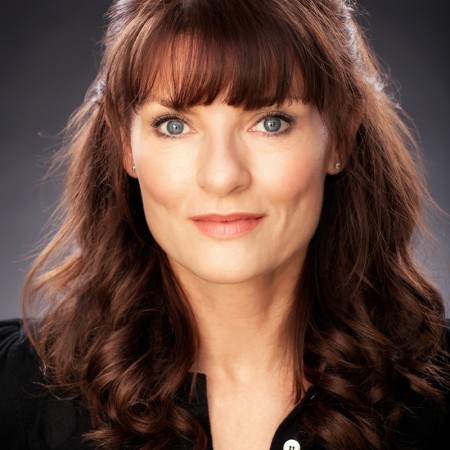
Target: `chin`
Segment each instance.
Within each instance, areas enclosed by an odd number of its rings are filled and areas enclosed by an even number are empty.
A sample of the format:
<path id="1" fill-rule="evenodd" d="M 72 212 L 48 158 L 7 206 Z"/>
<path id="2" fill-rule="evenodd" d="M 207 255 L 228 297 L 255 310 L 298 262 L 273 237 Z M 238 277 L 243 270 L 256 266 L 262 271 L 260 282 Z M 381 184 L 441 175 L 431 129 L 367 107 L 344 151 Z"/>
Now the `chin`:
<path id="1" fill-rule="evenodd" d="M 206 283 L 215 284 L 240 284 L 256 280 L 268 271 L 261 268 L 257 268 L 247 264 L 239 264 L 226 262 L 222 264 L 213 264 L 210 262 L 207 264 L 193 267 L 186 264 L 175 263 L 171 263 L 173 271 L 183 280 L 188 274 Z"/>

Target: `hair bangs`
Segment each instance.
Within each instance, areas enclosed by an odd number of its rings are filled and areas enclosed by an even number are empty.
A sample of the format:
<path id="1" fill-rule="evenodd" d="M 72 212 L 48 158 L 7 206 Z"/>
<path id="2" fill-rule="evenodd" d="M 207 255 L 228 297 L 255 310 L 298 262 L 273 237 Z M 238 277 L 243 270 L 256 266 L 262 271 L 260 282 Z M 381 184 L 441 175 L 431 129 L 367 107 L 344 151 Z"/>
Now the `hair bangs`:
<path id="1" fill-rule="evenodd" d="M 196 105 L 207 105 L 218 99 L 232 106 L 254 109 L 265 106 L 280 104 L 287 99 L 304 99 L 302 70 L 294 54 L 292 42 L 286 30 L 278 21 L 262 18 L 260 12 L 247 9 L 236 10 L 234 14 L 227 11 L 216 11 L 219 2 L 203 2 L 205 13 L 194 8 L 192 12 L 185 5 L 175 10 L 165 11 L 165 16 L 156 21 L 150 32 L 146 37 L 147 43 L 146 55 L 142 62 L 139 91 L 136 96 L 141 104 L 149 98 L 163 98 L 175 107 L 181 109 Z"/>

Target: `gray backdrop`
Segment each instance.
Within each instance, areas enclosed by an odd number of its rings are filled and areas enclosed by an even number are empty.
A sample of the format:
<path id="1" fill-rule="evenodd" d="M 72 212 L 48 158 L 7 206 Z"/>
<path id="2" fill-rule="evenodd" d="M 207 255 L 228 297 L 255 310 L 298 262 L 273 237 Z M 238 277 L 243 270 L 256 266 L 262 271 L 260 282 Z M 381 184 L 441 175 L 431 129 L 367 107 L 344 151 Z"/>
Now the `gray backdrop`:
<path id="1" fill-rule="evenodd" d="M 94 77 L 99 60 L 97 42 L 102 33 L 103 17 L 110 0 L 23 0 L 1 2 L 0 9 L 0 207 L 1 214 L 0 227 L 0 319 L 20 315 L 19 299 L 21 282 L 31 261 L 30 256 L 50 215 L 60 187 L 57 182 L 42 183 L 42 178 L 46 171 L 49 157 L 59 146 L 57 135 L 64 126 L 70 114 L 80 103 L 88 86 Z M 414 118 L 422 140 L 429 182 L 434 198 L 445 211 L 450 212 L 450 153 L 450 74 L 448 26 L 450 4 L 449 0 L 361 0 L 360 3 L 369 13 L 361 20 L 385 66 L 389 67 L 396 84 L 403 107 Z M 431 224 L 441 243 L 432 252 L 431 269 L 447 300 L 450 299 L 449 272 L 449 220 L 445 219 Z"/>

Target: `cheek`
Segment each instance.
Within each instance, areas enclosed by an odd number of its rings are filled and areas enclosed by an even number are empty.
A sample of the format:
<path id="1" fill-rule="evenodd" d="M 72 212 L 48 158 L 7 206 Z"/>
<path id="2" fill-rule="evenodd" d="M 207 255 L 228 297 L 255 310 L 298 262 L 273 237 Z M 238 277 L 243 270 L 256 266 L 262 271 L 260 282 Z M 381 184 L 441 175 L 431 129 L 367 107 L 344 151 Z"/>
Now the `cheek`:
<path id="1" fill-rule="evenodd" d="M 301 201 L 311 201 L 321 204 L 323 187 L 326 173 L 326 152 L 319 147 L 319 151 L 315 152 L 293 152 L 287 155 L 283 158 L 275 158 L 271 161 L 267 161 L 264 166 L 266 185 L 267 189 L 272 193 L 272 197 L 281 201 L 285 204 L 295 206 Z"/>
<path id="2" fill-rule="evenodd" d="M 321 164 L 317 163 L 318 164 L 310 164 L 306 166 L 303 164 L 296 164 L 298 165 L 291 164 L 284 172 L 284 182 L 282 185 L 282 192 L 286 198 L 292 198 L 294 201 L 309 192 L 313 192 L 320 188 L 323 182 L 324 175 Z"/>
<path id="3" fill-rule="evenodd" d="M 170 208 L 171 204 L 177 199 L 180 190 L 176 182 L 178 180 L 173 176 L 173 172 L 168 170 L 164 167 L 157 165 L 147 164 L 144 169 L 142 164 L 139 166 L 139 182 L 144 205 L 149 204 Z"/>
<path id="4" fill-rule="evenodd" d="M 180 213 L 180 208 L 186 195 L 186 181 L 183 177 L 187 173 L 181 171 L 180 165 L 177 161 L 148 154 L 141 158 L 139 156 L 139 152 L 136 152 L 135 159 L 146 221 L 151 234 L 161 247 L 165 249 L 179 233 L 172 218 Z"/>
<path id="5" fill-rule="evenodd" d="M 138 178 L 141 190 L 144 206 L 148 205 L 170 209 L 180 203 L 186 192 L 186 186 L 188 182 L 188 171 L 186 161 L 166 153 L 160 152 L 155 149 L 151 152 L 144 152 L 137 149 L 135 152 L 135 160 L 138 171 Z"/>
<path id="6" fill-rule="evenodd" d="M 177 230 L 174 227 L 173 220 L 170 220 L 177 212 L 183 199 L 183 190 L 179 183 L 179 178 L 173 176 L 173 171 L 163 163 L 163 165 L 148 160 L 138 166 L 138 160 L 136 163 L 139 170 L 138 175 L 145 217 L 149 229 L 153 237 L 160 246 L 165 249 L 177 234 Z"/>
<path id="7" fill-rule="evenodd" d="M 145 209 L 152 207 L 159 206 L 170 208 L 172 204 L 176 202 L 181 195 L 183 189 L 182 187 L 185 182 L 184 177 L 186 176 L 185 161 L 183 161 L 179 152 L 174 152 L 170 142 L 162 146 L 154 139 L 150 137 L 138 117 L 132 125 L 131 140 L 132 157 L 137 169 L 137 175 L 141 191 L 142 198 Z"/>

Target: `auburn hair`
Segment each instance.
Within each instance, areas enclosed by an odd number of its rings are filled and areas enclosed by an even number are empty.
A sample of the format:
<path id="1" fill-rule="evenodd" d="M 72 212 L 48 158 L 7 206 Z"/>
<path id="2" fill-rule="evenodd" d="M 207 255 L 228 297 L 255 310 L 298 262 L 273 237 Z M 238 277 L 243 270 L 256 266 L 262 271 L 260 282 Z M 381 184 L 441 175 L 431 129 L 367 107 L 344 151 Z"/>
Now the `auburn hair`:
<path id="1" fill-rule="evenodd" d="M 441 296 L 416 266 L 412 253 L 412 240 L 420 222 L 422 203 L 428 197 L 412 154 L 417 148 L 387 87 L 386 80 L 355 19 L 354 6 L 343 0 L 115 0 L 107 15 L 109 21 L 104 40 L 104 55 L 98 75 L 82 105 L 69 122 L 65 145 L 58 158 L 66 169 L 65 190 L 60 204 L 58 229 L 33 266 L 24 285 L 24 315 L 31 340 L 45 366 L 49 382 L 84 400 L 94 423 L 88 437 L 106 448 L 117 448 L 136 441 L 138 449 L 165 449 L 175 433 L 194 439 L 198 449 L 206 449 L 206 436 L 196 419 L 172 399 L 195 362 L 199 341 L 195 319 L 162 251 L 147 228 L 137 181 L 128 175 L 123 166 L 123 145 L 128 141 L 131 116 L 149 98 L 164 93 L 178 108 L 209 104 L 218 98 L 230 105 L 251 110 L 297 98 L 318 108 L 327 124 L 331 140 L 346 167 L 337 175 L 326 178 L 323 208 L 318 228 L 309 246 L 291 321 L 296 391 L 301 398 L 303 376 L 318 389 L 313 406 L 303 409 L 304 427 L 326 448 L 393 449 L 393 430 L 406 405 L 398 392 L 412 392 L 439 402 L 443 400 L 441 362 L 444 355 L 444 308 Z"/>

